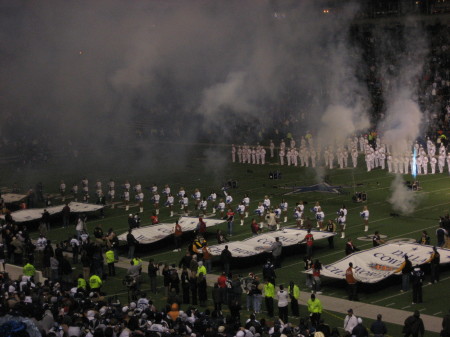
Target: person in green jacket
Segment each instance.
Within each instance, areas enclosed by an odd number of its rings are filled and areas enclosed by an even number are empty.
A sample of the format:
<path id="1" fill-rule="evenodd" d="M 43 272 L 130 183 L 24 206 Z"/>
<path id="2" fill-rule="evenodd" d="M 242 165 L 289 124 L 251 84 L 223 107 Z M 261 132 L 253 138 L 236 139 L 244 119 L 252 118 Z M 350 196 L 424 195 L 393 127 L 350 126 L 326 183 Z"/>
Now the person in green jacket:
<path id="1" fill-rule="evenodd" d="M 265 300 L 266 309 L 269 317 L 273 317 L 274 313 L 274 305 L 275 289 L 274 285 L 270 281 L 266 281 L 263 288 Z"/>
<path id="2" fill-rule="evenodd" d="M 101 285 L 102 287 L 102 282 L 101 278 L 97 275 L 96 276 L 95 274 L 91 276 L 89 280 L 89 285 L 92 291 L 100 291 Z"/>
<path id="3" fill-rule="evenodd" d="M 199 261 L 198 264 L 197 275 L 198 277 L 201 272 L 205 277 L 207 273 L 206 267 L 203 265 L 203 261 Z"/>
<path id="4" fill-rule="evenodd" d="M 33 277 L 35 274 L 35 268 L 31 263 L 27 262 L 25 266 L 23 268 L 23 274 L 24 276 Z"/>
<path id="5" fill-rule="evenodd" d="M 85 279 L 84 279 L 82 274 L 79 274 L 77 282 L 77 288 L 83 288 L 81 289 L 86 290 L 87 286 L 87 283 Z"/>
<path id="6" fill-rule="evenodd" d="M 316 298 L 315 294 L 311 294 L 311 298 L 307 301 L 307 306 L 309 314 L 310 312 L 311 317 L 311 321 L 314 326 L 316 326 L 319 324 L 322 311 L 322 305 L 320 300 Z"/>
<path id="7" fill-rule="evenodd" d="M 291 303 L 291 307 L 292 315 L 296 317 L 299 317 L 299 305 L 298 301 L 300 294 L 300 290 L 298 286 L 293 283 L 295 282 L 291 281 L 290 280 L 290 284 L 288 288 L 288 292 L 290 297 Z"/>
<path id="8" fill-rule="evenodd" d="M 111 276 L 115 276 L 115 255 L 113 250 L 111 249 L 109 249 L 105 254 L 106 260 L 108 267 L 108 275 Z"/>

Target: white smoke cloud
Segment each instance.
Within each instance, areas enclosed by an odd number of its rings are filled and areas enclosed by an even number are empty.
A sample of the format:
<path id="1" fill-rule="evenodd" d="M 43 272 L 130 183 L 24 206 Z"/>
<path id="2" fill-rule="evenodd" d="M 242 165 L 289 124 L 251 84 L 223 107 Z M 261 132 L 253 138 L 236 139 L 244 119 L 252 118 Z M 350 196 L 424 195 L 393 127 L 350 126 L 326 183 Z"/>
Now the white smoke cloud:
<path id="1" fill-rule="evenodd" d="M 420 202 L 420 198 L 418 197 L 417 193 L 406 187 L 405 182 L 402 177 L 402 176 L 397 174 L 392 182 L 390 187 L 391 195 L 388 199 L 388 201 L 391 205 L 393 210 L 398 212 L 403 215 L 408 215 L 412 214 Z"/>

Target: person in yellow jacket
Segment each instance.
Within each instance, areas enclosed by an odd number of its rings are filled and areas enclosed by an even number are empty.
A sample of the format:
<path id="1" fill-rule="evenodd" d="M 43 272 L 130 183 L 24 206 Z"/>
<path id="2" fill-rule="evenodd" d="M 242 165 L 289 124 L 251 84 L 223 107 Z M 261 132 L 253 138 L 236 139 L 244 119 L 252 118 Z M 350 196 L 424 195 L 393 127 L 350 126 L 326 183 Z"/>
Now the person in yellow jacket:
<path id="1" fill-rule="evenodd" d="M 33 277 L 35 274 L 35 268 L 32 264 L 28 262 L 23 268 L 23 274 L 24 276 Z"/>
<path id="2" fill-rule="evenodd" d="M 203 261 L 199 261 L 198 264 L 197 275 L 198 277 L 201 272 L 205 277 L 207 273 L 207 270 L 205 266 L 203 265 Z"/>
<path id="3" fill-rule="evenodd" d="M 131 265 L 133 266 L 137 266 L 139 269 L 139 275 L 143 274 L 142 273 L 142 264 L 143 262 L 141 258 L 136 256 L 137 257 L 134 257 L 131 261 Z"/>
<path id="4" fill-rule="evenodd" d="M 307 307 L 311 317 L 311 321 L 314 326 L 316 326 L 319 324 L 322 311 L 322 305 L 320 300 L 316 298 L 315 294 L 311 294 L 311 298 L 307 301 Z"/>
<path id="5" fill-rule="evenodd" d="M 87 282 L 86 281 L 83 277 L 83 274 L 79 274 L 77 282 L 77 288 L 83 288 L 81 289 L 86 290 L 87 286 Z"/>
<path id="6" fill-rule="evenodd" d="M 288 291 L 291 302 L 291 311 L 293 316 L 298 317 L 299 317 L 299 305 L 298 301 L 300 296 L 300 291 L 299 286 L 295 285 L 293 281 L 290 281 L 290 284 L 288 288 Z"/>
<path id="7" fill-rule="evenodd" d="M 99 276 L 94 274 L 94 275 L 91 276 L 89 280 L 89 285 L 92 291 L 99 291 L 102 285 L 102 281 L 100 277 Z"/>
<path id="8" fill-rule="evenodd" d="M 269 281 L 266 281 L 263 288 L 265 300 L 266 309 L 269 317 L 273 317 L 274 313 L 274 305 L 275 289 L 274 284 Z"/>
<path id="9" fill-rule="evenodd" d="M 115 276 L 115 255 L 113 250 L 111 249 L 109 249 L 105 254 L 106 260 L 108 267 L 108 275 L 111 276 Z"/>

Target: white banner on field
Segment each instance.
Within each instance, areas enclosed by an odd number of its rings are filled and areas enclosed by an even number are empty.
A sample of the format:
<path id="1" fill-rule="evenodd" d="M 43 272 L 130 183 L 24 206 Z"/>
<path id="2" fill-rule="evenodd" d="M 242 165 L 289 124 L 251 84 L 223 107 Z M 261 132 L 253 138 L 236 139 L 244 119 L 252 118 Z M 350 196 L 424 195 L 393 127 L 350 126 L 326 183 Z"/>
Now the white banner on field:
<path id="1" fill-rule="evenodd" d="M 1 196 L 3 199 L 5 203 L 15 203 L 20 201 L 26 198 L 28 196 L 23 194 L 9 193 L 5 193 L 7 194 L 2 194 Z"/>
<path id="2" fill-rule="evenodd" d="M 404 262 L 404 255 L 407 255 L 413 266 L 424 264 L 430 256 L 433 250 L 432 246 L 422 245 L 415 243 L 395 243 L 383 245 L 366 250 L 354 253 L 334 263 L 328 265 L 324 265 L 320 275 L 334 278 L 345 279 L 345 273 L 351 261 L 353 264 L 355 277 L 360 281 L 364 283 L 376 283 L 394 274 L 396 269 Z M 438 248 L 440 255 L 440 264 L 450 263 L 450 250 Z M 313 273 L 310 269 L 307 273 Z"/>
<path id="3" fill-rule="evenodd" d="M 174 232 L 175 223 L 162 223 L 160 224 L 147 226 L 133 229 L 132 233 L 138 242 L 142 244 L 149 244 L 163 239 L 173 234 Z M 195 230 L 199 221 L 199 217 L 181 217 L 178 222 L 181 227 L 183 232 L 186 232 Z M 225 222 L 224 220 L 212 219 L 207 218 L 203 218 L 204 222 L 206 223 L 206 227 L 211 227 Z M 126 241 L 126 237 L 128 233 L 124 233 L 118 236 L 119 241 L 120 240 Z"/>
<path id="4" fill-rule="evenodd" d="M 263 253 L 265 251 L 269 251 L 272 245 L 275 241 L 275 238 L 278 237 L 283 246 L 291 246 L 297 244 L 304 239 L 307 233 L 307 230 L 297 229 L 284 229 L 281 231 L 277 231 L 269 232 L 252 237 L 242 241 L 234 241 L 223 244 L 208 247 L 213 255 L 220 255 L 226 244 L 233 257 L 245 257 L 252 256 Z M 313 231 L 311 231 L 315 241 L 327 238 L 336 235 L 336 233 Z"/>
<path id="5" fill-rule="evenodd" d="M 65 205 L 58 205 L 45 208 L 38 208 L 19 210 L 11 213 L 12 218 L 16 222 L 23 222 L 37 220 L 41 218 L 43 214 L 45 209 L 49 212 L 50 216 L 61 212 Z M 90 204 L 75 202 L 71 202 L 68 204 L 72 213 L 93 212 L 105 207 L 102 205 Z M 4 219 L 3 214 L 0 218 Z"/>

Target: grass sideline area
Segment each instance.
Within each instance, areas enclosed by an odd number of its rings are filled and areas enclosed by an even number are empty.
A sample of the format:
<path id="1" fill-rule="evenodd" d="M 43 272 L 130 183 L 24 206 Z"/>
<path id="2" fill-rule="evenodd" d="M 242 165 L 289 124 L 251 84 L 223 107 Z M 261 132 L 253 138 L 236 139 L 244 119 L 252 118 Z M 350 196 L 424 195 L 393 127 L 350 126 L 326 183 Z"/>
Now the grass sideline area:
<path id="1" fill-rule="evenodd" d="M 144 171 L 140 174 L 127 174 L 126 166 L 122 163 L 113 168 L 102 167 L 101 163 L 89 162 L 59 171 L 57 163 L 50 162 L 44 167 L 26 170 L 27 179 L 34 179 L 34 184 L 42 180 L 46 193 L 58 193 L 59 180 L 65 180 L 69 190 L 73 182 L 80 182 L 86 175 L 92 187 L 97 179 L 102 181 L 104 192 L 110 177 L 116 181 L 116 194 L 120 194 L 120 186 L 128 179 L 132 185 L 139 180 L 146 196 L 141 226 L 149 225 L 152 208 L 149 189 L 155 182 L 161 191 L 164 184 L 169 184 L 174 195 L 182 185 L 189 195 L 197 188 L 206 196 L 213 190 L 219 194 L 223 183 L 232 180 L 237 181 L 237 188 L 229 190 L 234 199 L 234 207 L 247 192 L 251 199 L 250 216 L 242 227 L 237 220 L 234 225 L 234 234 L 231 240 L 240 240 L 251 236 L 250 225 L 254 209 L 266 194 L 270 197 L 273 205 L 278 204 L 284 197 L 289 204 L 288 225 L 294 225 L 293 208 L 299 200 L 307 201 L 306 216 L 315 202 L 319 201 L 327 219 L 336 219 L 336 213 L 344 203 L 348 210 L 346 236 L 352 238 L 355 245 L 362 250 L 373 246 L 365 237 L 377 230 L 389 239 L 419 239 L 422 230 L 427 230 L 431 237 L 431 245 L 436 243 L 435 231 L 438 226 L 439 217 L 450 210 L 450 177 L 445 173 L 418 177 L 422 189 L 417 192 L 418 205 L 410 216 L 397 215 L 388 201 L 393 175 L 379 169 L 367 173 L 361 155 L 358 169 L 321 169 L 322 175 L 331 185 L 342 186 L 342 194 L 315 192 L 285 195 L 297 186 L 309 186 L 319 182 L 316 171 L 310 168 L 280 166 L 273 162 L 267 165 L 227 164 L 212 169 L 203 163 L 209 162 L 203 154 L 193 155 L 187 166 L 162 168 L 149 175 Z M 440 283 L 428 286 L 429 276 L 427 272 L 424 290 L 424 303 L 412 306 L 412 292 L 400 293 L 401 277 L 393 277 L 374 285 L 362 285 L 359 292 L 361 302 L 410 311 L 418 309 L 421 313 L 441 317 L 447 313 L 450 306 L 442 300 L 442 294 L 447 292 L 450 282 L 450 270 L 443 266 Z M 295 281 L 303 291 L 310 291 L 305 286 L 303 268 L 304 246 L 297 246 L 289 255 L 283 258 L 282 268 L 277 270 L 277 284 Z M 89 215 L 87 224 L 90 232 L 100 223 L 105 231 L 112 227 L 118 235 L 128 229 L 127 213 L 140 211 L 137 207 L 127 212 L 122 208 L 106 208 L 104 219 L 95 214 Z M 173 252 L 173 242 L 169 239 L 137 251 L 144 260 L 151 258 L 160 263 L 178 263 L 186 249 L 189 240 L 185 235 L 181 252 Z M 344 249 L 346 239 L 334 238 L 335 248 L 329 250 L 326 239 L 315 243 L 314 259 L 318 258 L 324 264 L 333 262 L 345 256 Z M 127 300 L 127 292 L 122 283 L 125 270 L 118 268 L 117 276 L 106 280 L 104 290 L 110 295 L 117 294 L 122 302 Z M 344 281 L 323 278 L 323 295 L 347 298 Z M 14 167 L 6 167 L 1 178 L 1 186 L 11 187 L 14 182 L 25 192 L 32 182 L 22 184 L 18 179 L 24 172 L 18 172 Z M 58 217 L 53 217 L 53 228 L 48 235 L 51 240 L 63 241 L 76 232 L 73 218 L 69 232 L 63 229 Z M 245 275 L 250 272 L 261 273 L 263 256 L 254 263 L 235 263 L 232 268 L 233 273 Z M 326 311 L 324 317 L 330 326 L 341 326 L 345 315 Z M 366 234 L 359 213 L 366 204 L 370 211 L 370 229 Z M 354 191 L 365 191 L 369 197 L 365 204 L 351 202 Z M 179 215 L 170 218 L 168 208 L 161 208 L 160 222 L 174 222 Z M 389 324 L 389 336 L 400 336 L 401 326 Z M 283 174 L 280 180 L 269 180 L 269 172 L 276 170 Z M 208 241 L 211 245 L 216 243 L 214 227 L 209 229 L 210 237 Z M 214 263 L 213 273 L 217 274 L 221 272 L 220 264 Z M 33 237 L 37 237 L 37 225 L 30 224 Z M 154 298 L 156 305 L 163 305 L 165 298 Z M 229 152 L 224 151 L 222 161 L 230 157 Z M 374 318 L 364 321 L 369 327 Z M 412 180 L 411 175 L 405 175 L 404 180 Z M 143 284 L 144 291 L 149 286 L 148 282 Z M 427 337 L 439 335 L 427 332 Z M 216 228 L 226 229 L 225 223 Z M 307 312 L 302 305 L 301 314 Z M 54 204 L 61 202 L 56 197 Z M 243 318 L 248 314 L 243 310 Z M 91 202 L 96 199 L 91 195 Z M 180 209 L 176 203 L 175 210 Z"/>

